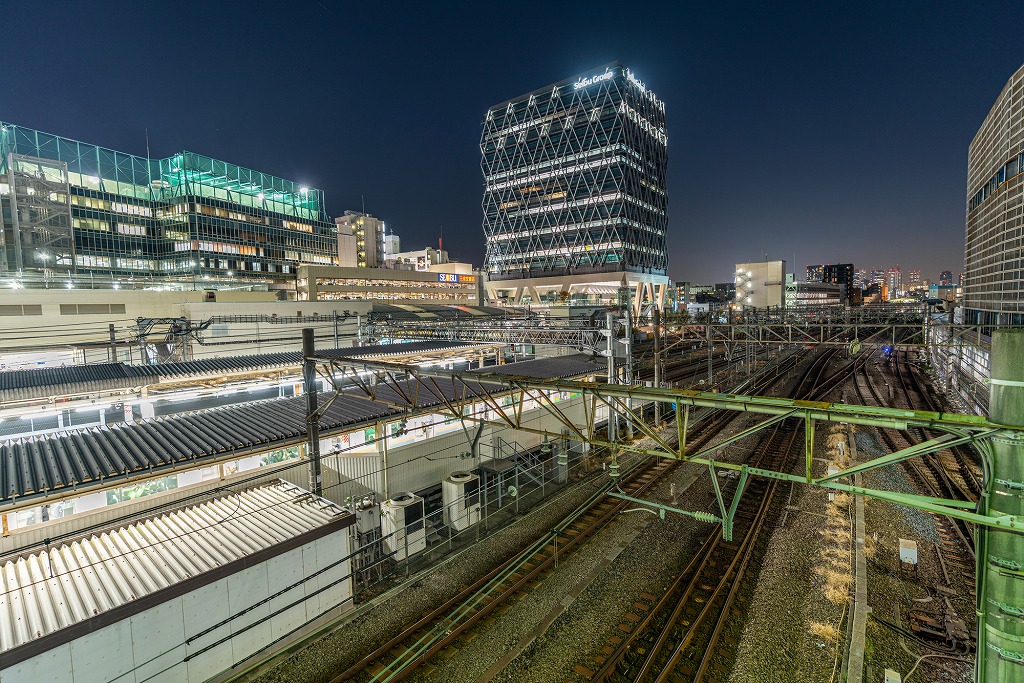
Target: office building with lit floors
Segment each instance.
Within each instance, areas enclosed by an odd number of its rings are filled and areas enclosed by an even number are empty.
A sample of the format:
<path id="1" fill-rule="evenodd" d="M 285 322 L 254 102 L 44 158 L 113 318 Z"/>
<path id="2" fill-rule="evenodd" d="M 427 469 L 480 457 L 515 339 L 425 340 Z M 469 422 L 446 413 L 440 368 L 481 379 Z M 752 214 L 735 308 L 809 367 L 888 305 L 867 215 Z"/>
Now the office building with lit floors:
<path id="1" fill-rule="evenodd" d="M 619 302 L 628 287 L 635 311 L 652 304 L 662 308 L 669 281 L 667 274 L 667 138 L 664 103 L 627 67 L 614 63 L 492 106 L 486 113 L 480 145 L 485 188 L 482 202 L 486 252 L 487 295 L 490 300 L 519 305 L 600 304 Z"/>
<path id="2" fill-rule="evenodd" d="M 1024 324 L 1024 253 L 1021 246 L 1021 234 L 1024 227 L 1024 128 L 1021 124 L 1024 113 L 1024 66 L 1008 80 L 969 146 L 965 253 L 964 322 L 986 327 Z"/>
<path id="3" fill-rule="evenodd" d="M 0 281 L 11 287 L 58 287 L 117 288 L 141 281 L 185 288 L 215 288 L 226 283 L 292 289 L 299 263 L 334 265 L 338 259 L 337 229 L 326 214 L 322 190 L 188 151 L 157 159 L 129 154 L 0 121 Z"/>

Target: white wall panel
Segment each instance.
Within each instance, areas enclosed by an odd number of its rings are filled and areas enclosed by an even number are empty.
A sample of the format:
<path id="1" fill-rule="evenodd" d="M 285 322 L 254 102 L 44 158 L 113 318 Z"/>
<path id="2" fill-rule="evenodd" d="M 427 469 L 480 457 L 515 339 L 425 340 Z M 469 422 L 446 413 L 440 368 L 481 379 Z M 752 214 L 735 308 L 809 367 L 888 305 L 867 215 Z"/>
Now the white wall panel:
<path id="1" fill-rule="evenodd" d="M 231 621 L 232 646 L 234 661 L 241 661 L 260 649 L 266 643 L 270 641 L 271 627 L 269 621 L 257 622 L 270 614 L 269 605 L 266 601 L 269 596 L 269 588 L 267 568 L 265 562 L 227 577 L 227 582 L 231 614 L 237 614 L 254 606 L 254 608 Z M 292 551 L 284 555 L 291 556 Z"/>
<path id="2" fill-rule="evenodd" d="M 0 683 L 57 683 L 63 681 L 74 681 L 71 654 L 71 644 L 69 643 L 52 649 L 0 672 Z"/>
<path id="3" fill-rule="evenodd" d="M 305 592 L 308 597 L 306 601 L 306 607 L 307 615 L 311 618 L 315 615 L 321 613 L 320 598 L 316 593 L 320 587 L 320 577 L 315 577 L 305 582 Z M 301 552 L 303 571 L 308 575 L 315 573 L 319 568 L 317 548 L 316 543 L 310 543 L 305 545 L 301 548 Z"/>
<path id="4" fill-rule="evenodd" d="M 132 637 L 130 620 L 122 620 L 77 639 L 71 643 L 71 653 L 74 683 L 108 683 L 116 678 L 121 683 L 135 683 L 134 662 L 132 651 Z"/>
<path id="5" fill-rule="evenodd" d="M 389 487 L 391 496 L 403 491 L 415 491 L 438 483 L 454 472 L 475 466 L 472 461 L 460 459 L 459 454 L 470 450 L 470 445 L 460 428 L 459 431 L 397 447 L 390 447 L 388 453 L 389 475 Z"/>
<path id="6" fill-rule="evenodd" d="M 267 572 L 272 594 L 301 581 L 304 574 L 303 570 L 301 550 L 275 557 L 267 562 Z M 315 615 L 311 614 L 307 617 L 305 602 L 299 604 L 271 618 L 271 639 L 276 640 Z M 302 598 L 305 594 L 305 588 L 300 585 L 271 600 L 269 606 L 271 613 L 276 612 L 285 606 Z"/>
<path id="7" fill-rule="evenodd" d="M 337 564 L 320 575 L 320 587 L 326 587 L 337 581 L 342 580 L 340 583 L 328 588 L 320 594 L 322 610 L 326 612 L 336 608 L 350 599 L 351 595 L 350 581 L 344 579 L 349 573 L 349 561 L 346 560 Z M 342 538 L 340 534 L 335 534 L 316 541 L 318 562 L 322 570 L 345 557 L 349 552 L 348 548 L 347 537 Z"/>
<path id="8" fill-rule="evenodd" d="M 225 580 L 222 579 L 183 596 L 183 608 L 186 637 L 191 637 L 222 621 L 230 614 Z M 233 665 L 231 643 L 226 641 L 188 661 L 189 680 L 198 681 L 212 676 Z M 225 624 L 187 644 L 187 651 L 190 655 L 230 635 L 230 626 Z"/>
<path id="9" fill-rule="evenodd" d="M 148 683 L 180 681 L 187 677 L 187 667 L 182 661 L 185 655 L 184 636 L 185 631 L 182 599 L 179 597 L 130 617 L 132 633 L 132 647 L 135 661 L 137 679 Z"/>
<path id="10" fill-rule="evenodd" d="M 345 495 L 364 495 L 368 492 L 375 492 L 379 494 L 383 490 L 382 463 L 381 456 L 377 453 L 369 454 L 344 454 L 327 456 L 321 459 L 323 468 L 331 470 L 335 473 L 335 481 L 324 483 L 328 485 L 336 483 Z M 325 495 L 335 496 L 333 486 L 331 491 L 326 491 Z"/>

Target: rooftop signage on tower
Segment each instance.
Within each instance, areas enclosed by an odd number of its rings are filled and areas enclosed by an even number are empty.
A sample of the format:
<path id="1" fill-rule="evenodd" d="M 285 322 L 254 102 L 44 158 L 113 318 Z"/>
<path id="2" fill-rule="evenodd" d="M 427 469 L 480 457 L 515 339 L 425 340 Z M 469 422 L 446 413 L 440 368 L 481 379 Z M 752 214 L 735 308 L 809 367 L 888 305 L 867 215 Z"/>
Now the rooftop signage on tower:
<path id="1" fill-rule="evenodd" d="M 658 99 L 634 73 L 627 67 L 624 71 L 626 78 L 641 91 L 641 93 L 648 97 L 654 105 L 659 107 L 664 112 L 664 103 Z"/>
<path id="2" fill-rule="evenodd" d="M 603 81 L 611 80 L 614 76 L 614 72 L 608 69 L 604 73 L 589 77 L 590 78 L 581 78 L 574 83 L 574 90 L 578 90 Z"/>

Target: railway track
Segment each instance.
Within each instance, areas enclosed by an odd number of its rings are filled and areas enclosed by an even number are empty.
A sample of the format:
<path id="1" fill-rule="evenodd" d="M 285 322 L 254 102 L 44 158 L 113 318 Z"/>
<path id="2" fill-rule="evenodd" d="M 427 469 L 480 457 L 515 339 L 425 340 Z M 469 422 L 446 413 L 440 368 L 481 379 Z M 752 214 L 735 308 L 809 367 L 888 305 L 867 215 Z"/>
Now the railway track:
<path id="1" fill-rule="evenodd" d="M 387 683 L 404 680 L 420 666 L 466 637 L 498 609 L 516 596 L 532 589 L 556 566 L 559 558 L 571 552 L 597 533 L 631 502 L 606 495 L 615 487 L 633 497 L 641 496 L 677 465 L 678 461 L 644 459 L 616 480 L 610 478 L 582 504 L 568 515 L 551 531 L 410 625 L 332 679 L 332 683 L 354 680 Z M 705 413 L 692 419 L 689 441 L 696 449 L 705 445 L 739 414 L 735 413 Z M 754 391 L 762 391 L 786 375 L 781 371 L 765 379 Z M 669 428 L 666 441 L 675 444 L 675 428 Z M 796 358 L 785 360 L 786 368 L 796 364 Z"/>
<path id="2" fill-rule="evenodd" d="M 964 484 L 957 481 L 955 477 L 951 477 L 951 484 L 962 499 L 975 501 L 979 499 L 982 489 L 982 483 L 971 464 L 973 458 L 967 447 L 957 446 L 947 451 L 943 451 L 938 455 L 945 470 L 957 473 Z M 921 409 L 938 412 L 940 411 L 931 395 L 924 387 L 917 372 L 915 372 L 909 358 L 908 353 L 903 351 L 904 363 L 896 363 L 897 374 L 910 406 L 917 404 Z M 926 438 L 922 430 L 915 429 L 910 432 L 917 436 L 920 441 Z M 918 397 L 917 403 L 910 398 L 912 394 Z M 950 457 L 953 462 L 947 462 Z"/>
<path id="3" fill-rule="evenodd" d="M 976 638 L 954 607 L 950 599 L 958 582 L 968 586 L 972 602 L 976 560 L 972 526 L 963 521 L 931 513 L 940 541 L 936 548 L 939 570 L 945 585 L 936 589 L 936 610 L 912 609 L 908 613 L 911 631 L 916 635 L 944 645 L 951 651 L 961 652 L 973 650 Z M 961 474 L 968 465 L 964 454 L 945 453 L 931 454 L 905 461 L 901 465 L 921 492 L 929 495 L 966 500 L 976 500 L 967 484 L 961 485 L 951 473 Z M 905 359 L 909 371 L 904 372 L 898 354 L 896 358 L 895 378 L 902 390 L 901 399 L 911 409 L 933 409 L 934 405 Z M 913 429 L 903 433 L 893 433 L 889 430 L 877 430 L 887 447 L 893 451 L 928 439 L 923 430 Z M 886 405 L 865 367 L 864 376 L 866 387 L 876 405 Z M 857 390 L 862 399 L 867 398 L 858 381 Z M 972 481 L 967 475 L 964 481 Z"/>
<path id="4" fill-rule="evenodd" d="M 969 491 L 953 480 L 941 458 L 933 454 L 904 461 L 902 465 L 922 492 L 938 497 L 965 500 L 974 500 Z M 952 520 L 939 515 L 933 515 L 937 521 L 961 542 L 964 550 L 970 557 L 969 566 L 974 567 L 974 552 L 973 531 L 968 523 L 961 520 Z M 921 430 L 916 429 L 903 433 L 895 433 L 890 430 L 877 430 L 878 434 L 889 449 L 893 452 L 921 442 L 927 438 Z M 896 378 L 903 391 L 902 400 L 911 409 L 921 409 L 920 400 L 914 401 L 907 379 L 898 369 Z M 878 390 L 865 367 L 864 369 L 865 387 L 875 405 L 889 405 Z M 855 385 L 863 403 L 868 404 L 860 382 Z M 922 395 L 918 384 L 918 396 Z"/>
<path id="5" fill-rule="evenodd" d="M 748 572 L 753 561 L 762 556 L 770 535 L 766 531 L 783 506 L 778 480 L 752 479 L 738 504 L 732 540 L 728 542 L 717 532 L 710 536 L 661 599 L 646 593 L 639 596 L 630 613 L 596 658 L 594 670 L 576 670 L 577 676 L 594 681 L 725 681 L 735 658 L 745 603 L 753 593 L 754 572 Z M 765 432 L 756 449 L 753 459 L 756 466 L 789 469 L 795 463 L 794 446 L 802 444 L 802 430 L 784 422 Z M 795 395 L 801 398 L 817 395 L 820 387 L 834 386 L 840 376 L 850 376 L 845 370 L 824 378 L 825 372 L 836 351 L 832 350 L 820 355 L 802 375 Z M 722 495 L 733 495 L 736 486 L 731 484 Z"/>

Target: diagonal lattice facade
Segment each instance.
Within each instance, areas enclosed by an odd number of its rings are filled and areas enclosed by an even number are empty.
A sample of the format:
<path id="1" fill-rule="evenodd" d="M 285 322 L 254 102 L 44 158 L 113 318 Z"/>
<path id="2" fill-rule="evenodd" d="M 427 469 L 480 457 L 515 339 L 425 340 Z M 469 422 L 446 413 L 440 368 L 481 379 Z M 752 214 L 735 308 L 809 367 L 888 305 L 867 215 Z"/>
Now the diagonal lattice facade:
<path id="1" fill-rule="evenodd" d="M 552 277 L 598 273 L 640 273 L 663 276 L 667 268 L 667 195 L 666 191 L 667 143 L 664 105 L 628 68 L 615 63 L 488 109 L 480 142 L 485 189 L 482 204 L 486 251 L 485 265 L 490 280 Z"/>

